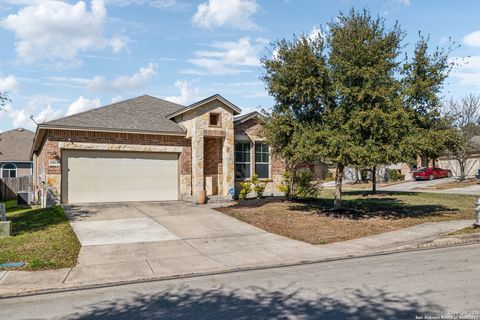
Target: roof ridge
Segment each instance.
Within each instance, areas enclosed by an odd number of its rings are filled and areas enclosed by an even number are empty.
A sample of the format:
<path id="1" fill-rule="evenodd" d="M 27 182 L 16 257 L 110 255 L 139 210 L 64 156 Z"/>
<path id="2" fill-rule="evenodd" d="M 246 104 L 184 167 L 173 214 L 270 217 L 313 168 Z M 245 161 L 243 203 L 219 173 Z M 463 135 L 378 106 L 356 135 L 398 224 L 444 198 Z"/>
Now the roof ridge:
<path id="1" fill-rule="evenodd" d="M 29 132 L 33 134 L 34 134 L 34 132 L 30 130 L 26 129 L 22 127 L 18 127 L 18 128 L 11 129 L 6 131 L 0 132 L 0 134 L 3 134 L 13 132 L 22 132 L 24 131 Z"/>
<path id="2" fill-rule="evenodd" d="M 235 112 L 235 111 L 239 114 L 243 110 L 237 106 L 227 99 L 225 98 L 221 95 L 217 93 L 198 101 L 193 103 L 167 115 L 167 117 L 172 118 L 190 110 L 192 110 L 214 99 L 218 99 L 219 100 L 225 104 Z"/>
<path id="3" fill-rule="evenodd" d="M 249 117 L 258 116 L 264 119 L 265 117 L 262 113 L 256 110 L 254 111 L 252 111 L 243 115 L 241 115 L 234 117 L 234 122 L 241 121 L 242 121 L 249 118 Z"/>

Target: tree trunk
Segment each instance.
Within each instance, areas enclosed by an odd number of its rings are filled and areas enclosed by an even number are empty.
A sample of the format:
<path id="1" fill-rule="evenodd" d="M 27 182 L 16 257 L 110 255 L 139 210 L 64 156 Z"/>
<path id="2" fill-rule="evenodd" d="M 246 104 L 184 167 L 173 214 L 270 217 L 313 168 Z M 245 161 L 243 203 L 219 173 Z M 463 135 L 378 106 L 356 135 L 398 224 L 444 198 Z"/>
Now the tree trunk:
<path id="1" fill-rule="evenodd" d="M 377 185 L 376 178 L 376 166 L 373 166 L 372 171 L 372 194 L 376 194 Z"/>
<path id="2" fill-rule="evenodd" d="M 344 165 L 342 164 L 337 164 L 336 170 L 335 185 L 335 193 L 334 208 L 340 208 L 341 206 L 342 187 L 342 183 L 344 174 Z"/>
<path id="3" fill-rule="evenodd" d="M 460 175 L 460 181 L 464 181 L 465 179 L 465 162 L 462 160 L 459 161 Z"/>
<path id="4" fill-rule="evenodd" d="M 295 198 L 296 173 L 296 168 L 292 168 L 290 174 L 290 198 L 293 199 Z"/>
<path id="5" fill-rule="evenodd" d="M 421 159 L 421 167 L 428 167 L 429 160 L 428 157 L 424 156 L 422 156 Z"/>

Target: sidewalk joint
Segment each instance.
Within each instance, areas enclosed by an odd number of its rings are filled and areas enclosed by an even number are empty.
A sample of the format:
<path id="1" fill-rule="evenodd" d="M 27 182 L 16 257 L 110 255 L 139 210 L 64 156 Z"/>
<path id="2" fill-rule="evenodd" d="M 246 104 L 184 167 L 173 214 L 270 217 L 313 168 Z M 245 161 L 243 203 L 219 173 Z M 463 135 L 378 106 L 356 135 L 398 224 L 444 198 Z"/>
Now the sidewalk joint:
<path id="1" fill-rule="evenodd" d="M 73 269 L 74 268 L 70 268 L 68 272 L 64 278 L 61 283 L 65 283 L 65 282 Z"/>

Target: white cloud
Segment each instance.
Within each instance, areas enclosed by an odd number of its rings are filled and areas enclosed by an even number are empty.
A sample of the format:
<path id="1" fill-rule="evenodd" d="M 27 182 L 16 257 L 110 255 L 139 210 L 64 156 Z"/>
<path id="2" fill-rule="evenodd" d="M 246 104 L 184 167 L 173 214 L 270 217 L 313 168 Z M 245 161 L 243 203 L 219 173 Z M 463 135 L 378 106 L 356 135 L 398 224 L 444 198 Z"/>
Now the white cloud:
<path id="1" fill-rule="evenodd" d="M 324 38 L 324 35 L 320 27 L 314 26 L 307 37 L 310 41 L 314 41 L 320 38 Z"/>
<path id="2" fill-rule="evenodd" d="M 123 97 L 122 95 L 117 95 L 113 97 L 112 96 L 111 103 L 114 103 L 119 102 L 125 99 Z"/>
<path id="3" fill-rule="evenodd" d="M 57 63 L 73 62 L 79 63 L 78 54 L 89 50 L 111 48 L 114 52 L 118 52 L 126 48 L 127 43 L 124 38 L 117 36 L 106 38 L 103 33 L 107 15 L 106 9 L 103 0 L 92 0 L 89 11 L 84 1 L 79 1 L 74 4 L 51 0 L 33 2 L 21 9 L 16 13 L 8 16 L 1 21 L 1 26 L 13 32 L 16 39 L 15 45 L 18 58 L 21 62 L 31 63 L 43 60 L 53 61 Z"/>
<path id="4" fill-rule="evenodd" d="M 471 47 L 479 48 L 480 46 L 480 30 L 471 33 L 467 35 L 463 38 L 463 43 Z"/>
<path id="5" fill-rule="evenodd" d="M 63 110 L 52 107 L 53 104 L 60 102 L 64 102 L 64 100 L 51 97 L 47 95 L 38 95 L 31 98 L 26 105 L 21 108 L 17 108 L 10 104 L 6 106 L 6 111 L 5 115 L 10 119 L 12 128 L 23 127 L 31 130 L 35 130 L 36 126 L 35 122 L 30 119 L 30 116 L 34 115 L 34 120 L 38 123 L 40 123 L 58 118 L 64 115 L 64 111 Z"/>
<path id="6" fill-rule="evenodd" d="M 35 119 L 37 123 L 41 123 L 56 119 L 62 116 L 63 114 L 61 110 L 52 108 L 52 105 L 48 105 L 36 115 Z"/>
<path id="7" fill-rule="evenodd" d="M 457 66 L 452 70 L 451 76 L 460 80 L 460 85 L 480 88 L 480 55 L 476 55 L 478 56 L 473 56 L 461 58 L 452 58 L 451 61 L 457 62 Z"/>
<path id="8" fill-rule="evenodd" d="M 96 76 L 92 79 L 88 81 L 86 85 L 86 89 L 91 92 L 123 92 L 135 90 L 141 88 L 147 84 L 156 73 L 157 64 L 150 63 L 145 67 L 140 68 L 137 72 L 132 75 L 128 76 L 120 76 L 110 81 L 105 78 L 101 76 Z"/>
<path id="9" fill-rule="evenodd" d="M 411 5 L 411 0 L 386 0 L 382 2 L 381 11 L 383 15 L 389 15 L 396 11 L 397 11 L 403 7 L 407 7 Z"/>
<path id="10" fill-rule="evenodd" d="M 163 10 L 181 10 L 185 8 L 186 4 L 182 2 L 175 0 L 149 0 L 151 1 L 143 0 L 106 0 L 107 5 L 110 5 L 123 7 L 133 5 L 142 5 L 147 4 L 152 7 Z"/>
<path id="11" fill-rule="evenodd" d="M 70 104 L 65 115 L 67 116 L 81 112 L 89 110 L 94 108 L 98 108 L 101 106 L 100 99 L 98 98 L 92 100 L 85 98 L 81 96 L 76 100 Z"/>
<path id="12" fill-rule="evenodd" d="M 181 90 L 180 91 L 180 95 L 176 96 L 171 96 L 165 97 L 165 101 L 166 100 L 183 105 L 187 105 L 191 103 L 195 100 L 197 100 L 199 90 L 197 89 L 199 88 L 193 88 L 190 83 L 184 80 L 177 80 L 175 83 L 175 87 L 176 87 Z"/>
<path id="13" fill-rule="evenodd" d="M 0 91 L 14 92 L 18 92 L 20 89 L 20 85 L 16 77 L 12 75 L 9 75 L 5 77 L 0 77 Z"/>
<path id="14" fill-rule="evenodd" d="M 8 111 L 8 113 L 12 121 L 12 124 L 14 128 L 22 127 L 27 128 L 31 128 L 35 127 L 35 126 L 33 122 L 29 117 L 31 116 L 24 109 L 16 110 L 11 109 L 13 110 Z"/>
<path id="15" fill-rule="evenodd" d="M 243 30 L 254 30 L 259 28 L 252 20 L 252 15 L 259 11 L 260 7 L 255 0 L 207 0 L 209 1 L 199 5 L 195 14 L 192 19 L 193 23 L 203 28 L 210 29 L 222 26 L 228 26 Z"/>
<path id="16" fill-rule="evenodd" d="M 214 74 L 218 75 L 235 74 L 244 72 L 248 72 L 247 67 L 256 67 L 260 65 L 259 56 L 260 53 L 268 42 L 267 39 L 259 38 L 252 42 L 248 37 L 243 37 L 237 42 L 216 42 L 211 45 L 212 50 L 197 51 L 194 53 L 195 57 L 194 59 L 190 59 L 189 62 L 198 67 L 200 67 L 200 70 L 184 70 L 183 73 L 200 74 Z"/>

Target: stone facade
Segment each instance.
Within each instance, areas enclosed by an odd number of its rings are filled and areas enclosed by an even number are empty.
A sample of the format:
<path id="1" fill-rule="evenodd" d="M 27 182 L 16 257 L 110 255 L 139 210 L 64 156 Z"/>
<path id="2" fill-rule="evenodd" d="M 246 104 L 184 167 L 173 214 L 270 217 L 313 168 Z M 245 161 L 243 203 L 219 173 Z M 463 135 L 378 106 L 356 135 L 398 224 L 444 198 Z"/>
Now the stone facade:
<path id="1" fill-rule="evenodd" d="M 215 195 L 228 196 L 230 188 L 234 188 L 234 135 L 233 112 L 220 101 L 214 100 L 178 116 L 175 120 L 187 129 L 187 138 L 191 139 L 192 143 L 192 194 L 196 196 L 199 191 L 207 190 L 207 194 Z M 221 158 L 215 150 L 213 155 L 209 153 L 212 146 L 205 146 L 205 142 L 210 140 L 211 138 L 215 138 L 217 146 L 221 148 Z M 221 166 L 221 170 L 218 169 L 219 174 L 214 177 L 205 173 L 205 163 L 208 163 L 213 166 Z M 216 113 L 220 115 L 220 126 L 211 126 L 209 123 L 210 113 Z M 218 188 L 213 188 L 214 183 L 218 179 Z M 208 182 L 208 188 L 205 187 Z M 205 151 L 209 152 L 207 155 Z"/>
<path id="2" fill-rule="evenodd" d="M 241 181 L 235 181 L 235 155 L 234 151 L 236 139 L 252 141 L 252 147 L 251 154 L 252 174 L 255 167 L 255 141 L 262 141 L 261 132 L 262 128 L 260 123 L 254 118 L 241 123 L 234 124 L 234 111 L 220 100 L 212 100 L 182 113 L 173 119 L 186 130 L 185 135 L 169 135 L 119 132 L 46 129 L 40 145 L 34 155 L 34 183 L 37 191 L 45 189 L 55 202 L 60 201 L 62 192 L 62 151 L 74 149 L 79 150 L 92 150 L 146 152 L 169 152 L 179 154 L 179 189 L 183 199 L 194 199 L 198 192 L 205 190 L 208 195 L 216 195 L 230 198 L 230 189 L 237 187 Z M 265 194 L 279 194 L 285 168 L 283 161 L 269 156 L 269 174 Z M 211 114 L 216 114 L 219 118 L 216 125 L 210 124 Z"/>

